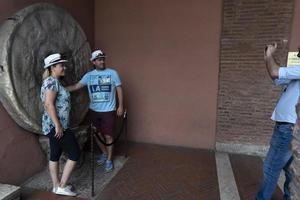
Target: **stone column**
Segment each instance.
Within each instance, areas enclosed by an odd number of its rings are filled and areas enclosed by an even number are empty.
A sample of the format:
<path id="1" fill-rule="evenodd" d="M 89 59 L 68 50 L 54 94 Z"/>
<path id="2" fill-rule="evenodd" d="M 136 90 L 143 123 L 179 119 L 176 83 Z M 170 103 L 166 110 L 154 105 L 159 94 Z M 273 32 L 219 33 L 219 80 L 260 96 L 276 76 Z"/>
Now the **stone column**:
<path id="1" fill-rule="evenodd" d="M 299 191 L 300 185 L 300 103 L 299 101 L 296 107 L 298 117 L 296 125 L 294 129 L 294 138 L 292 143 L 292 147 L 294 156 L 294 160 L 291 165 L 291 170 L 293 174 L 294 177 L 292 182 L 290 186 L 290 188 L 292 195 L 292 200 L 299 200 L 300 198 L 300 189 Z"/>

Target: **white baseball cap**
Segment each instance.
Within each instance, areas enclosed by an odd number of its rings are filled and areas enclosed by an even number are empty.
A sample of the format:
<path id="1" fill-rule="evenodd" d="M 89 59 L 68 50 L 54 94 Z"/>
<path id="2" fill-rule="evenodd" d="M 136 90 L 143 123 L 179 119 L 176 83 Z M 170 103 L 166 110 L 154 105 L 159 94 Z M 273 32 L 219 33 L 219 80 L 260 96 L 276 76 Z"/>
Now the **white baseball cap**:
<path id="1" fill-rule="evenodd" d="M 100 50 L 96 50 L 92 52 L 91 56 L 90 61 L 93 61 L 98 58 L 105 58 L 106 57 L 105 53 L 104 53 Z"/>
<path id="2" fill-rule="evenodd" d="M 51 66 L 59 63 L 64 63 L 69 61 L 67 60 L 65 60 L 61 59 L 61 54 L 57 53 L 53 54 L 52 54 L 48 56 L 44 59 L 44 69 L 45 69 Z"/>

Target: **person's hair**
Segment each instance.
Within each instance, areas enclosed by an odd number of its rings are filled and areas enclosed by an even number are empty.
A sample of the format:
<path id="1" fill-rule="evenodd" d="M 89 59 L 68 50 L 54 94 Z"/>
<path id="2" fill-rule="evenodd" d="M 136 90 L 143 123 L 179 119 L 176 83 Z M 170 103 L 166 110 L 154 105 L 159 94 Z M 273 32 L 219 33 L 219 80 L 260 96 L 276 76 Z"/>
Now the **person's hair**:
<path id="1" fill-rule="evenodd" d="M 45 69 L 43 73 L 42 78 L 44 80 L 50 76 L 51 75 L 50 68 L 51 67 L 49 67 Z"/>
<path id="2" fill-rule="evenodd" d="M 45 69 L 42 75 L 42 80 L 44 80 L 50 76 L 51 74 L 50 67 L 49 67 Z M 53 51 L 49 51 L 45 54 L 44 58 L 45 56 L 45 58 L 54 53 Z"/>

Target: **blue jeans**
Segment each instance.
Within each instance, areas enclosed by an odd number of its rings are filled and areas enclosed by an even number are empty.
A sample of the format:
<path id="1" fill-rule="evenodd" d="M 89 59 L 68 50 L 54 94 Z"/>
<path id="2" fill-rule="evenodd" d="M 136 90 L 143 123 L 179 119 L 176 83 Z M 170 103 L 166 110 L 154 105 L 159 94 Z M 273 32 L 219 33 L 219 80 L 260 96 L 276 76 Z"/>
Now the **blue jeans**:
<path id="1" fill-rule="evenodd" d="M 290 196 L 289 185 L 292 179 L 291 173 L 288 169 L 293 159 L 292 153 L 290 147 L 292 139 L 293 127 L 294 125 L 290 123 L 280 123 L 276 122 L 270 144 L 270 148 L 267 154 L 267 156 L 264 162 L 263 171 L 263 178 L 259 192 L 257 193 L 256 200 L 270 200 L 276 188 L 280 173 L 282 169 L 285 171 L 285 175 L 286 179 L 284 185 L 284 193 L 283 200 L 291 200 Z"/>

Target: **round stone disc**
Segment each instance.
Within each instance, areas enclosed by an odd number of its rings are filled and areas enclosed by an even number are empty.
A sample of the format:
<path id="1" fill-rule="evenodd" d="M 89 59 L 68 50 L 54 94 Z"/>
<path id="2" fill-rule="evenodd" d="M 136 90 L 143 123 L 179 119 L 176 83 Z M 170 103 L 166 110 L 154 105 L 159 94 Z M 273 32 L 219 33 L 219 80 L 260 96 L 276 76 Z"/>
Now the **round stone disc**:
<path id="1" fill-rule="evenodd" d="M 83 75 L 89 70 L 89 56 L 91 51 L 85 35 L 78 23 L 62 8 L 46 3 L 39 3 L 22 9 L 3 23 L 0 28 L 0 99 L 3 105 L 12 118 L 22 127 L 28 131 L 41 134 L 41 119 L 43 108 L 40 98 L 40 88 L 42 83 L 43 65 L 43 59 L 49 54 L 58 52 L 70 61 L 67 65 L 66 75 L 62 81 L 65 86 L 78 82 Z M 83 119 L 87 111 L 89 100 L 87 92 L 85 89 L 72 93 L 71 127 L 77 126 Z"/>

